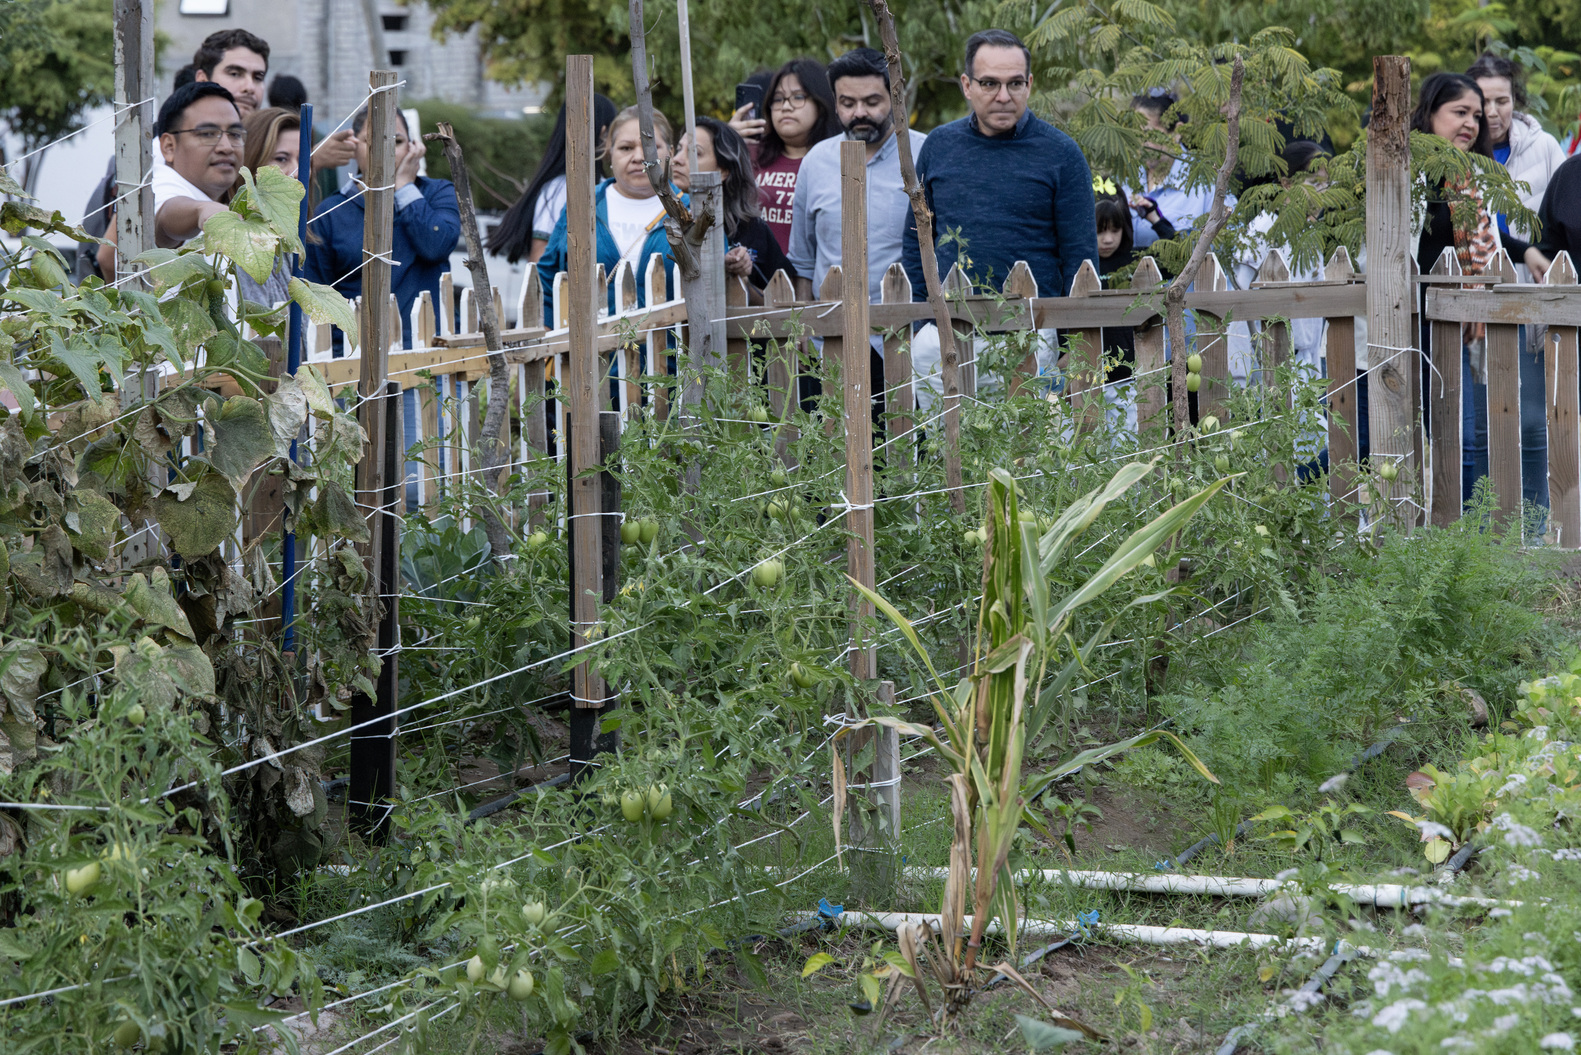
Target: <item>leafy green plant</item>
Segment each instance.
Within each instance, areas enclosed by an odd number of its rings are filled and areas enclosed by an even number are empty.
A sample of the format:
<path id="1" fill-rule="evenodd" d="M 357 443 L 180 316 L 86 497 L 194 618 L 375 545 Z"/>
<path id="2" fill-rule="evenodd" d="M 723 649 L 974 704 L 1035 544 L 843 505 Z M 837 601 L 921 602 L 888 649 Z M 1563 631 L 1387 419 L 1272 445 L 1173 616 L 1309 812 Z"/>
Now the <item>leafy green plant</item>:
<path id="1" fill-rule="evenodd" d="M 1365 837 L 1354 825 L 1355 820 L 1372 812 L 1368 806 L 1354 802 L 1338 805 L 1330 800 L 1309 811 L 1297 813 L 1281 805 L 1271 806 L 1250 818 L 1255 822 L 1289 825 L 1261 837 L 1291 854 L 1310 854 L 1317 860 L 1329 859 L 1342 845 L 1359 845 L 1365 842 Z"/>

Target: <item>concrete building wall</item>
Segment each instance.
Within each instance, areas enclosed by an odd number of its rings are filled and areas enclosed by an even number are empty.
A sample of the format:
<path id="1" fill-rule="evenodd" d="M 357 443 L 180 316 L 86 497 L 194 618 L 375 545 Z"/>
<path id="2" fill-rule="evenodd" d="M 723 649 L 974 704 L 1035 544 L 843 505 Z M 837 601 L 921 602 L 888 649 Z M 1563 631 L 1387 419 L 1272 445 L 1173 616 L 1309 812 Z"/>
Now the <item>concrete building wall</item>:
<path id="1" fill-rule="evenodd" d="M 244 27 L 270 43 L 270 74 L 289 73 L 303 80 L 315 109 L 315 125 L 334 127 L 365 99 L 370 68 L 394 68 L 407 83 L 401 90 L 402 104 L 433 98 L 477 108 L 499 116 L 520 116 L 524 107 L 540 105 L 545 93 L 539 86 L 512 89 L 485 79 L 475 33 L 453 36 L 443 43 L 432 37 L 433 13 L 421 4 L 406 6 L 392 0 L 230 0 L 225 15 L 198 15 L 182 13 L 182 0 L 162 0 L 156 9 L 156 27 L 169 38 L 156 78 L 161 98 L 169 92 L 175 75 L 207 35 L 223 28 Z"/>

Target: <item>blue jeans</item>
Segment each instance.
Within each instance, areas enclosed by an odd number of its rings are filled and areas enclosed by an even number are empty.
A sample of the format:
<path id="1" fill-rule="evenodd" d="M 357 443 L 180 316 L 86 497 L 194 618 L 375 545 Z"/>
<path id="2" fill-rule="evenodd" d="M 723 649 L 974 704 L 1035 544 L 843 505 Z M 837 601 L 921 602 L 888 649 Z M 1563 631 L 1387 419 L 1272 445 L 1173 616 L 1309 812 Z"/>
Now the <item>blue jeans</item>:
<path id="1" fill-rule="evenodd" d="M 1521 326 L 1519 348 L 1520 424 L 1522 495 L 1524 500 L 1545 507 L 1549 505 L 1547 471 L 1544 355 L 1541 348 L 1528 353 L 1526 328 Z M 1462 477 L 1463 501 L 1469 502 L 1476 482 L 1489 474 L 1487 385 L 1473 383 L 1468 350 L 1463 348 Z"/>

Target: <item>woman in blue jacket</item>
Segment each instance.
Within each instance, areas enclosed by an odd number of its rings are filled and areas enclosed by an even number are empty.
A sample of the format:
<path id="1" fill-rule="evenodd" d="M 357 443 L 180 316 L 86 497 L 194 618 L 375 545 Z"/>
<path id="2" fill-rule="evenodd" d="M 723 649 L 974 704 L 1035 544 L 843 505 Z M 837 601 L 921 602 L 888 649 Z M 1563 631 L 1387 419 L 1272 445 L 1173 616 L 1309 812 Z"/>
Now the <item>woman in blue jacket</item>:
<path id="1" fill-rule="evenodd" d="M 645 172 L 637 107 L 629 107 L 617 114 L 608 131 L 608 150 L 613 178 L 600 183 L 595 192 L 596 220 L 596 261 L 604 265 L 606 277 L 612 277 L 621 260 L 630 260 L 638 276 L 638 305 L 645 304 L 645 286 L 642 279 L 647 260 L 653 252 L 662 255 L 667 276 L 673 281 L 674 261 L 664 226 L 664 209 Z M 545 318 L 553 325 L 553 277 L 567 268 L 567 218 L 563 211 L 538 264 L 545 297 Z M 673 140 L 670 125 L 661 113 L 654 113 L 654 137 L 661 165 L 668 158 Z M 609 311 L 614 312 L 614 283 L 609 283 Z"/>

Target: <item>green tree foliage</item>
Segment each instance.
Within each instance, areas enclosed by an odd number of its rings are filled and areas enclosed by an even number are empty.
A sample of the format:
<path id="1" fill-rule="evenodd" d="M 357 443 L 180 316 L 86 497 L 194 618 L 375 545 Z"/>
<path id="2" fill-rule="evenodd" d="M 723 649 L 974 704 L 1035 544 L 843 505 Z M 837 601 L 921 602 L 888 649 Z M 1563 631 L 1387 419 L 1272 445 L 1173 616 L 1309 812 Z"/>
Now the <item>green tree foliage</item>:
<path id="1" fill-rule="evenodd" d="M 555 85 L 557 100 L 567 53 L 592 53 L 595 57 L 595 86 L 622 105 L 632 100 L 627 4 L 622 0 L 426 0 L 436 14 L 436 33 L 461 33 L 476 27 L 487 50 L 491 76 L 507 83 L 541 81 Z M 793 0 L 768 0 L 745 8 L 732 0 L 692 0 L 689 10 L 697 112 L 726 115 L 734 102 L 734 85 L 759 68 L 772 68 L 803 54 L 825 62 L 855 46 L 878 46 L 877 29 L 861 3 Z M 919 124 L 926 128 L 961 115 L 965 109 L 955 78 L 960 71 L 965 40 L 973 31 L 993 25 L 994 0 L 901 0 L 893 5 Z M 653 61 L 655 107 L 678 119 L 682 100 L 676 0 L 658 0 L 646 6 L 648 51 Z"/>
<path id="2" fill-rule="evenodd" d="M 83 111 L 107 102 L 114 96 L 112 0 L 14 0 L 0 5 L 0 115 L 30 151 L 80 127 Z"/>
<path id="3" fill-rule="evenodd" d="M 542 114 L 523 120 L 481 117 L 468 107 L 434 100 L 416 102 L 422 130 L 431 132 L 439 121 L 450 122 L 465 153 L 474 200 L 480 209 L 498 211 L 509 207 L 532 178 L 553 128 L 554 113 Z M 435 178 L 452 179 L 449 163 L 437 145 L 431 143 L 426 159 L 429 174 Z"/>

